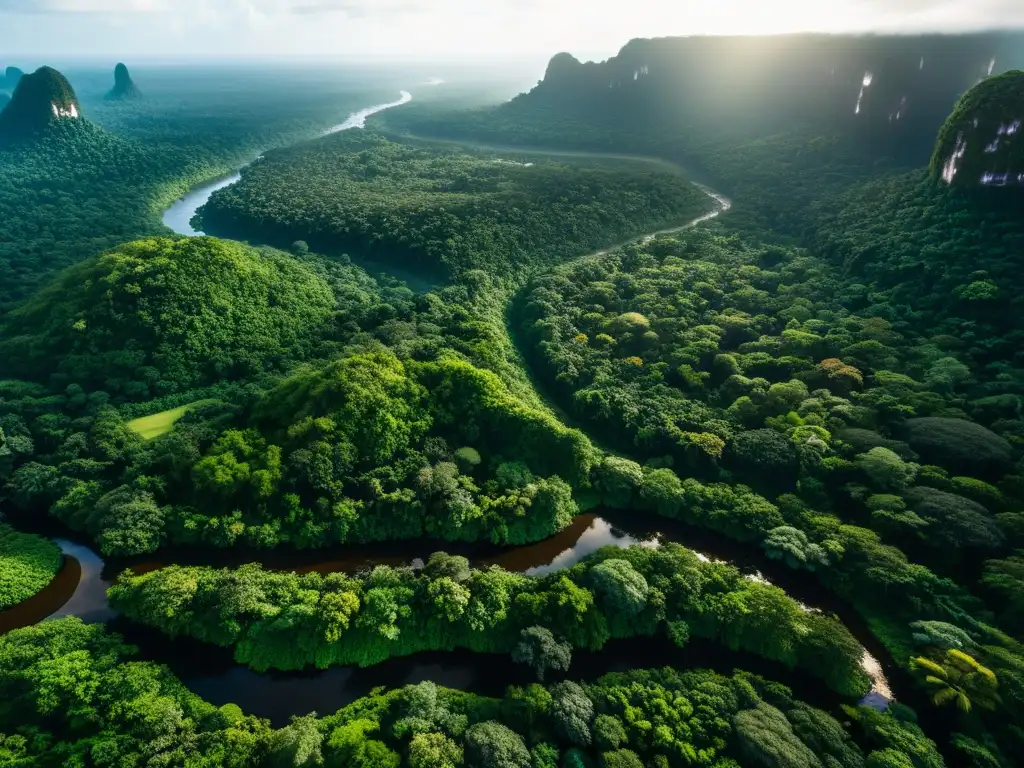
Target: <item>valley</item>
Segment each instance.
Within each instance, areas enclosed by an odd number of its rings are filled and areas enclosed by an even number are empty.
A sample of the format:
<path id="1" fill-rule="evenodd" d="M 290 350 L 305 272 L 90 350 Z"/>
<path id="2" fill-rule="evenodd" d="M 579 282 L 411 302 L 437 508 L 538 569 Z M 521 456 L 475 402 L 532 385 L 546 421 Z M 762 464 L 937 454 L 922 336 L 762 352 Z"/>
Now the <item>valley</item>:
<path id="1" fill-rule="evenodd" d="M 573 766 L 1011 767 L 1024 730 L 1024 651 L 1021 640 L 1024 367 L 1018 350 L 1020 199 L 1012 178 L 1024 97 L 1007 32 L 949 38 L 636 39 L 604 63 L 555 55 L 538 86 L 501 104 L 483 84 L 470 96 L 449 76 L 421 99 L 408 72 L 325 80 L 283 70 L 268 104 L 255 102 L 244 74 L 220 73 L 191 93 L 141 68 L 116 67 L 113 91 L 80 97 L 62 73 L 46 68 L 21 77 L 0 119 L 0 278 L 0 531 L 0 765 Z M 756 74 L 711 65 L 741 49 L 766 55 Z M 684 84 L 687 67 L 717 84 L 721 99 Z"/>

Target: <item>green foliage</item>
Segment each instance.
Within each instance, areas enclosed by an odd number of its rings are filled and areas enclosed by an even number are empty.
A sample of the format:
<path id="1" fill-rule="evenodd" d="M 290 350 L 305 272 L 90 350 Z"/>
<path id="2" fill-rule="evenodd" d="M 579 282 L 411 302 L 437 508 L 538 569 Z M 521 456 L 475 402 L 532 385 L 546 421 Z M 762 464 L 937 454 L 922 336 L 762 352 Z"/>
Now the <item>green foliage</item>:
<path id="1" fill-rule="evenodd" d="M 301 717 L 293 717 L 290 725 L 275 732 L 270 739 L 269 752 L 266 758 L 266 764 L 272 768 L 312 768 L 323 765 L 322 744 L 324 739 L 315 713 Z"/>
<path id="2" fill-rule="evenodd" d="M 905 427 L 908 443 L 925 461 L 937 464 L 947 469 L 960 471 L 965 468 L 984 473 L 996 472 L 1005 468 L 1011 457 L 1011 446 L 1007 441 L 984 427 L 973 422 L 957 419 L 930 417 L 907 420 Z"/>
<path id="3" fill-rule="evenodd" d="M 978 645 L 965 630 L 946 622 L 936 621 L 918 621 L 910 624 L 915 643 L 924 646 L 929 646 L 944 650 L 955 649 L 969 651 L 975 649 Z"/>
<path id="4" fill-rule="evenodd" d="M 1020 631 L 1024 626 L 1024 551 L 1018 549 L 1014 554 L 1004 559 L 986 561 L 982 584 L 999 595 L 1004 607 L 1000 617 L 1002 624 L 1012 631 Z"/>
<path id="5" fill-rule="evenodd" d="M 254 238 L 284 246 L 300 237 L 316 250 L 349 251 L 416 270 L 423 276 L 460 276 L 478 268 L 498 277 L 524 274 L 537 265 L 563 260 L 637 232 L 697 216 L 711 204 L 707 197 L 674 173 L 572 166 L 551 162 L 524 164 L 500 162 L 490 154 L 472 154 L 464 150 L 431 148 L 365 131 L 349 131 L 267 154 L 261 162 L 246 169 L 240 182 L 216 193 L 200 211 L 201 229 L 234 237 Z"/>
<path id="6" fill-rule="evenodd" d="M 818 758 L 792 731 L 792 727 L 782 712 L 766 703 L 761 703 L 755 708 L 742 710 L 734 716 L 733 722 L 742 752 L 751 765 L 778 766 L 789 768 L 813 768 L 820 765 Z"/>
<path id="7" fill-rule="evenodd" d="M 530 755 L 520 736 L 502 724 L 492 721 L 472 725 L 466 732 L 466 743 L 465 750 L 467 766 L 471 768 L 530 768 L 531 762 Z"/>
<path id="8" fill-rule="evenodd" d="M 640 547 L 602 549 L 567 570 L 538 577 L 520 576 L 494 568 L 486 570 L 450 569 L 451 559 L 435 554 L 422 572 L 381 566 L 357 576 L 265 572 L 256 564 L 232 570 L 172 566 L 140 575 L 125 575 L 109 590 L 110 603 L 130 618 L 177 636 L 183 634 L 235 649 L 235 658 L 258 669 L 299 669 L 307 665 L 368 664 L 417 651 L 463 648 L 481 652 L 514 652 L 532 665 L 562 662 L 564 648 L 548 644 L 546 631 L 575 648 L 600 648 L 611 636 L 653 635 L 663 623 L 685 622 L 689 634 L 714 640 L 734 649 L 752 652 L 819 676 L 836 690 L 853 695 L 866 691 L 866 679 L 860 667 L 862 648 L 839 622 L 821 615 L 810 614 L 778 588 L 746 579 L 731 565 L 704 562 L 683 547 L 670 544 L 656 550 Z"/>
<path id="9" fill-rule="evenodd" d="M 33 765 L 67 765 L 83 754 L 115 754 L 132 764 L 239 766 L 253 765 L 267 753 L 272 734 L 266 722 L 247 716 L 230 716 L 195 696 L 164 667 L 146 662 L 129 661 L 134 651 L 100 624 L 86 625 L 76 619 L 60 619 L 11 632 L 0 639 L 0 734 L 24 730 L 29 737 L 23 747 Z M 284 751 L 298 756 L 319 742 L 304 720 L 273 740 Z"/>
<path id="10" fill-rule="evenodd" d="M 571 663 L 571 646 L 567 643 L 557 641 L 549 629 L 544 627 L 534 626 L 523 629 L 520 633 L 520 639 L 512 651 L 512 657 L 515 662 L 528 666 L 534 670 L 538 680 L 543 681 L 547 670 L 567 671 Z"/>
<path id="11" fill-rule="evenodd" d="M 810 542 L 806 534 L 799 529 L 789 526 L 780 526 L 769 531 L 762 545 L 766 553 L 770 558 L 784 560 L 790 568 L 798 569 L 802 568 L 812 571 L 822 567 L 827 567 L 829 563 L 827 554 L 821 546 Z"/>
<path id="12" fill-rule="evenodd" d="M 1020 120 L 1019 109 L 1024 96 L 1024 72 L 1016 70 L 984 79 L 962 96 L 939 132 L 930 164 L 931 177 L 938 183 L 944 182 L 967 189 L 982 187 L 984 173 L 1006 173 L 1013 177 L 1024 170 L 1024 153 L 1019 142 L 1006 135 L 1006 127 L 1016 120 Z M 961 155 L 954 160 L 950 158 L 962 147 Z"/>
<path id="13" fill-rule="evenodd" d="M 441 733 L 420 733 L 412 738 L 409 748 L 409 768 L 457 768 L 463 763 L 463 749 L 456 743 Z"/>
<path id="14" fill-rule="evenodd" d="M 266 765 L 441 768 L 461 766 L 539 768 L 559 765 L 560 748 L 564 750 L 563 766 L 616 766 L 693 764 L 727 766 L 746 764 L 748 755 L 780 755 L 783 762 L 811 751 L 832 768 L 860 768 L 864 759 L 853 741 L 830 715 L 797 701 L 786 687 L 742 672 L 727 678 L 709 671 L 637 670 L 607 676 L 587 684 L 561 683 L 550 687 L 511 688 L 500 702 L 426 683 L 389 691 L 379 689 L 326 717 L 302 716 L 276 731 L 231 703 L 217 709 L 191 693 L 164 667 L 134 659 L 135 651 L 100 625 L 87 626 L 75 619 L 61 619 L 0 637 L 0 734 L 0 755 L 24 761 L 13 765 L 63 765 L 79 754 L 104 755 L 115 743 L 118 756 L 135 764 L 203 765 L 230 768 Z M 857 710 L 893 756 L 916 757 L 921 739 L 895 738 L 916 728 L 871 710 Z M 907 763 L 932 768 L 941 763 Z"/>
<path id="15" fill-rule="evenodd" d="M 920 656 L 912 659 L 911 667 L 932 691 L 932 701 L 937 706 L 951 704 L 963 712 L 970 712 L 973 706 L 994 710 L 1000 699 L 997 692 L 998 682 L 995 674 L 970 655 L 952 647 L 939 661 Z"/>
<path id="16" fill-rule="evenodd" d="M 917 473 L 916 465 L 904 462 L 899 456 L 888 448 L 876 447 L 856 457 L 855 462 L 858 468 L 866 474 L 876 488 L 885 491 L 900 491 L 912 483 Z"/>
<path id="17" fill-rule="evenodd" d="M 557 684 L 551 688 L 552 702 L 551 711 L 556 730 L 561 737 L 573 745 L 588 746 L 591 742 L 591 721 L 594 715 L 594 705 L 582 687 L 572 681 L 565 681 Z"/>
<path id="18" fill-rule="evenodd" d="M 617 611 L 630 617 L 639 613 L 647 606 L 649 595 L 649 586 L 642 574 L 638 573 L 627 560 L 607 559 L 590 569 L 590 577 L 595 593 L 605 606 L 608 613 L 614 615 Z"/>
<path id="19" fill-rule="evenodd" d="M 869 744 L 878 749 L 870 753 L 865 764 L 867 768 L 904 768 L 909 765 L 915 768 L 945 768 L 945 763 L 934 742 L 927 737 L 917 723 L 904 717 L 897 717 L 894 707 L 883 713 L 867 707 L 844 707 L 846 712 L 862 730 Z"/>
<path id="20" fill-rule="evenodd" d="M 27 302 L 6 316 L 0 352 L 9 362 L 12 374 L 46 380 L 55 374 L 60 381 L 136 399 L 185 390 L 223 379 L 237 380 L 308 357 L 336 302 L 327 284 L 311 270 L 278 252 L 210 238 L 140 240 L 69 268 Z"/>
<path id="21" fill-rule="evenodd" d="M 1006 540 L 992 515 L 981 505 L 964 497 L 927 487 L 917 487 L 904 494 L 912 510 L 929 523 L 928 540 L 934 546 L 953 551 L 971 548 L 987 551 L 998 550 Z"/>
<path id="22" fill-rule="evenodd" d="M 627 733 L 621 720 L 614 715 L 600 714 L 595 717 L 593 727 L 593 735 L 596 746 L 604 750 L 614 750 L 627 741 Z"/>
<path id="23" fill-rule="evenodd" d="M 65 446 L 46 457 L 47 464 L 29 462 L 13 470 L 14 501 L 26 509 L 45 502 L 59 519 L 94 536 L 105 553 L 135 554 L 154 550 L 162 543 L 268 547 L 284 542 L 303 547 L 426 536 L 447 540 L 520 544 L 542 539 L 569 525 L 578 508 L 565 476 L 585 487 L 597 452 L 582 434 L 519 401 L 497 377 L 451 355 L 430 363 L 404 361 L 377 343 L 319 366 L 301 366 L 266 390 L 244 388 L 205 402 L 186 399 L 185 412 L 169 432 L 147 442 L 111 408 L 99 407 L 72 428 L 68 422 L 62 437 L 42 437 Z M 512 463 L 464 444 L 457 464 L 451 461 L 446 440 L 512 448 L 520 460 Z M 34 407 L 19 399 L 1 407 L 20 411 Z M 21 417 L 13 445 L 23 444 Z"/>
<path id="24" fill-rule="evenodd" d="M 47 585 L 61 568 L 63 557 L 58 546 L 44 537 L 17 532 L 10 525 L 0 524 L 0 611 L 32 597 Z"/>

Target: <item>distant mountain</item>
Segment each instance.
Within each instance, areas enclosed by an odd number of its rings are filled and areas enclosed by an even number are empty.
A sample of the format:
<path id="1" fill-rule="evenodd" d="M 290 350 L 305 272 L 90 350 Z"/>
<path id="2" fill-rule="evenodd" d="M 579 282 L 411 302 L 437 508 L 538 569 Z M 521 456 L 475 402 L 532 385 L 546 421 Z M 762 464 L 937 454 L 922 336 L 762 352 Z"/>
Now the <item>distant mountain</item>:
<path id="1" fill-rule="evenodd" d="M 965 94 L 940 130 L 931 162 L 931 171 L 933 178 L 958 187 L 1001 186 L 1024 186 L 1024 71 L 1015 70 L 983 81 Z"/>
<path id="2" fill-rule="evenodd" d="M 4 92 L 0 92 L 0 111 L 2 111 L 11 100 L 11 96 Z"/>
<path id="3" fill-rule="evenodd" d="M 70 84 L 60 72 L 49 67 L 42 67 L 35 72 L 22 78 L 14 92 L 10 102 L 0 115 L 0 139 L 21 139 L 44 133 L 54 122 L 81 119 L 81 107 Z"/>
<path id="4" fill-rule="evenodd" d="M 127 68 L 124 63 L 118 63 L 114 70 L 114 88 L 104 97 L 108 100 L 135 100 L 141 98 L 142 94 L 133 81 Z"/>
<path id="5" fill-rule="evenodd" d="M 24 74 L 22 70 L 16 67 L 8 66 L 5 70 L 3 79 L 0 82 L 0 86 L 13 90 L 17 85 Z"/>
<path id="6" fill-rule="evenodd" d="M 565 52 L 552 57 L 544 78 L 534 89 L 500 108 L 511 112 L 530 109 L 646 131 L 686 126 L 763 135 L 799 123 L 870 136 L 877 144 L 890 141 L 909 146 L 926 158 L 936 133 L 960 96 L 987 75 L 1024 65 L 1024 33 L 981 33 L 955 36 L 832 36 L 807 34 L 764 37 L 702 37 L 634 39 L 607 61 L 581 63 Z"/>

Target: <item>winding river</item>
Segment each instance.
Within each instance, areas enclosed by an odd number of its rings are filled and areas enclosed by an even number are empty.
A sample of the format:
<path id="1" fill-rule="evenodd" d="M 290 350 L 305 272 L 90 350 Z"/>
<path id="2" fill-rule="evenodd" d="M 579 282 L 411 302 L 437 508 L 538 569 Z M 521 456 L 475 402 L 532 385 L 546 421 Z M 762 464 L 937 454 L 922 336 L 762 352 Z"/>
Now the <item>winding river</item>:
<path id="1" fill-rule="evenodd" d="M 199 236 L 205 234 L 193 228 L 191 222 L 199 208 L 203 206 L 215 192 L 232 185 L 241 179 L 241 168 L 239 170 L 216 179 L 204 182 L 194 187 L 167 209 L 162 218 L 163 224 L 177 234 L 188 236 Z M 329 128 L 322 132 L 323 136 L 355 128 L 363 128 L 368 117 L 382 111 L 408 103 L 412 100 L 412 95 L 406 91 L 401 91 L 399 100 L 365 108 L 351 114 L 342 122 Z"/>
<path id="2" fill-rule="evenodd" d="M 874 684 L 864 703 L 883 708 L 892 697 L 882 664 L 877 659 L 886 657 L 857 614 L 819 584 L 721 536 L 672 521 L 631 512 L 627 514 L 603 512 L 578 516 L 569 527 L 542 543 L 503 550 L 486 544 L 465 545 L 436 542 L 400 542 L 308 552 L 221 550 L 202 548 L 176 549 L 141 558 L 106 562 L 86 545 L 68 538 L 55 538 L 65 555 L 65 565 L 51 584 L 33 598 L 0 614 L 0 632 L 63 616 L 77 616 L 89 622 L 106 622 L 139 647 L 142 657 L 169 665 L 191 690 L 216 705 L 235 702 L 248 713 L 269 718 L 275 726 L 285 725 L 291 716 L 311 712 L 330 713 L 381 686 L 395 687 L 427 680 L 453 688 L 500 696 L 507 685 L 530 683 L 527 671 L 513 664 L 509 657 L 461 652 L 423 653 L 391 660 L 365 669 L 351 667 L 295 673 L 257 673 L 232 661 L 231 651 L 187 639 L 174 639 L 119 618 L 107 602 L 106 589 L 126 566 L 139 573 L 173 563 L 227 567 L 257 560 L 272 569 L 321 572 L 355 572 L 380 564 L 421 566 L 431 552 L 442 550 L 468 557 L 474 566 L 498 565 L 511 571 L 537 576 L 569 567 L 600 547 L 658 546 L 669 541 L 683 543 L 704 558 L 733 563 L 749 578 L 774 583 L 802 602 L 807 611 L 824 610 L 837 615 L 866 646 L 862 663 Z M 833 709 L 837 699 L 820 681 L 752 655 L 733 652 L 708 641 L 692 640 L 683 653 L 662 639 L 612 641 L 600 652 L 574 651 L 570 674 L 571 679 L 593 679 L 608 672 L 655 666 L 709 668 L 727 674 L 738 667 L 784 681 L 798 690 L 800 697 L 818 706 Z M 241 171 L 198 185 L 164 212 L 163 223 L 179 235 L 202 235 L 190 221 L 213 193 L 242 178 Z M 627 155 L 468 144 L 479 149 L 520 154 L 644 161 L 669 166 L 681 173 L 681 167 L 660 159 Z M 713 210 L 685 224 L 642 236 L 641 241 L 695 226 L 728 210 L 732 201 L 708 187 L 696 185 L 715 202 Z M 413 96 L 403 90 L 399 100 L 362 109 L 323 134 L 363 127 L 368 116 L 410 102 Z"/>
<path id="3" fill-rule="evenodd" d="M 876 659 L 885 655 L 855 614 L 817 583 L 719 535 L 651 515 L 605 511 L 577 516 L 569 527 L 545 541 L 514 548 L 500 548 L 493 545 L 414 541 L 339 547 L 317 551 L 221 549 L 197 547 L 167 549 L 154 555 L 105 561 L 89 547 L 67 538 L 55 538 L 65 555 L 65 567 L 46 591 L 0 615 L 0 627 L 4 631 L 50 618 L 74 615 L 90 622 L 107 622 L 141 650 L 142 657 L 169 665 L 191 690 L 217 705 L 235 701 L 246 711 L 283 726 L 293 714 L 329 713 L 369 693 L 375 686 L 395 687 L 424 680 L 486 695 L 500 695 L 507 685 L 530 683 L 528 673 L 504 657 L 460 651 L 424 653 L 392 659 L 368 668 L 346 667 L 323 671 L 258 673 L 233 662 L 230 650 L 183 638 L 171 639 L 157 631 L 120 619 L 107 602 L 106 590 L 125 567 L 141 573 L 171 564 L 229 567 L 256 561 L 271 569 L 321 573 L 362 571 L 379 564 L 421 566 L 431 553 L 440 549 L 467 557 L 476 568 L 493 564 L 526 575 L 540 575 L 568 568 L 601 547 L 658 546 L 667 541 L 683 543 L 703 559 L 732 563 L 750 579 L 777 584 L 811 610 L 835 613 L 856 636 L 869 642 L 876 656 L 865 649 L 863 663 L 874 683 L 864 702 L 883 707 L 892 697 L 882 665 Z M 682 654 L 665 640 L 642 638 L 611 642 L 600 652 L 575 651 L 569 678 L 594 679 L 608 672 L 655 666 L 710 668 L 727 675 L 735 668 L 749 669 L 797 688 L 802 699 L 830 709 L 837 699 L 819 681 L 750 654 L 737 654 L 709 641 L 693 640 Z"/>

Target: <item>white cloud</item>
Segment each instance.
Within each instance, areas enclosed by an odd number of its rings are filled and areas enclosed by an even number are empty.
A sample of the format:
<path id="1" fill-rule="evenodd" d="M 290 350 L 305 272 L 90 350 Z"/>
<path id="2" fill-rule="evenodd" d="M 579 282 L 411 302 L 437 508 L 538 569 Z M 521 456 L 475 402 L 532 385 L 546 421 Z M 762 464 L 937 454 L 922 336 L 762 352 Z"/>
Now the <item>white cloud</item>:
<path id="1" fill-rule="evenodd" d="M 1024 26 L 1024 0 L 729 0 L 695 3 L 672 0 L 634 0 L 630 4 L 605 0 L 0 0 L 0 50 L 48 52 L 52 50 L 101 55 L 113 50 L 126 55 L 190 56 L 200 54 L 232 55 L 258 51 L 262 55 L 422 56 L 426 57 L 541 56 L 565 49 L 586 56 L 612 56 L 629 38 L 693 34 L 749 34 L 794 31 L 951 31 Z M 183 30 L 175 39 L 165 40 L 167 30 Z M 103 35 L 116 21 L 118 36 Z"/>

